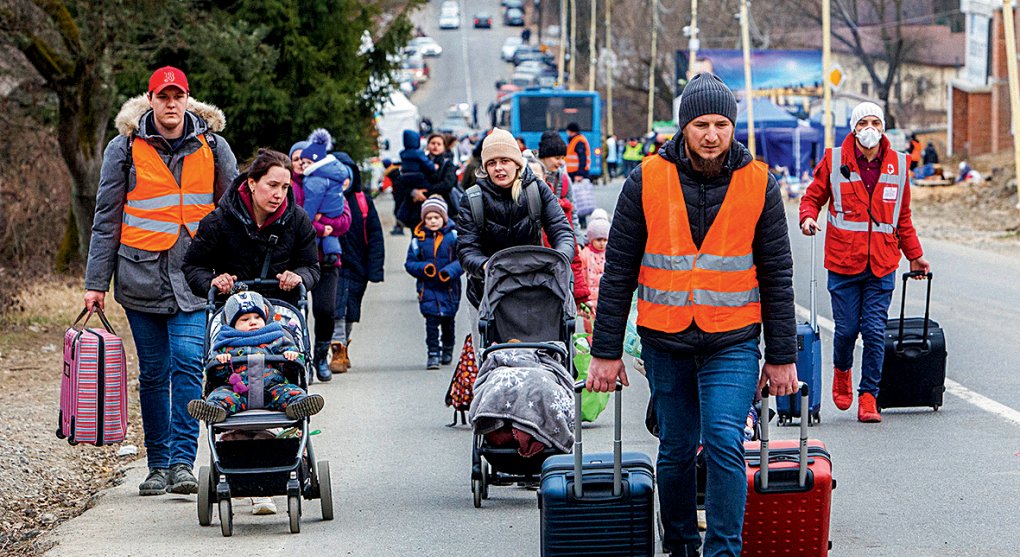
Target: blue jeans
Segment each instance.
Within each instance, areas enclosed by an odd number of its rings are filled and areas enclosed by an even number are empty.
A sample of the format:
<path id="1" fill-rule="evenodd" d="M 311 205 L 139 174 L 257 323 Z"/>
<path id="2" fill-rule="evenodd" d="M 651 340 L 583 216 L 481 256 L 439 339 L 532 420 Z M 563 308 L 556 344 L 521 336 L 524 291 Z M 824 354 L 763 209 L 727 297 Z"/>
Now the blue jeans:
<path id="1" fill-rule="evenodd" d="M 664 530 L 664 545 L 675 549 L 685 546 L 697 546 L 700 540 L 696 516 L 696 488 L 695 459 L 699 441 L 703 444 L 707 475 L 705 506 L 708 525 L 704 545 L 704 557 L 739 556 L 747 488 L 743 446 L 745 421 L 754 396 L 760 371 L 759 364 L 760 354 L 757 340 L 748 340 L 706 356 L 689 357 L 679 356 L 645 345 L 642 353 L 658 423 L 660 443 L 657 466 L 660 505 Z"/>
<path id="2" fill-rule="evenodd" d="M 180 312 L 170 315 L 143 312 L 125 309 L 137 350 L 139 361 L 139 380 L 140 402 L 148 464 L 149 468 L 168 468 L 174 464 L 182 463 L 192 467 L 196 457 L 199 423 L 189 415 L 186 408 L 189 401 L 202 398 L 203 337 L 205 329 L 205 317 L 202 311 Z"/>
<path id="3" fill-rule="evenodd" d="M 885 343 L 884 337 L 890 302 L 895 287 L 896 271 L 877 278 L 869 269 L 857 275 L 846 275 L 828 272 L 828 289 L 830 293 L 833 317 L 835 328 L 833 347 L 833 361 L 836 368 L 846 371 L 853 368 L 855 341 L 859 334 L 864 342 L 860 379 L 858 394 L 869 393 L 877 397 L 884 357 Z"/>

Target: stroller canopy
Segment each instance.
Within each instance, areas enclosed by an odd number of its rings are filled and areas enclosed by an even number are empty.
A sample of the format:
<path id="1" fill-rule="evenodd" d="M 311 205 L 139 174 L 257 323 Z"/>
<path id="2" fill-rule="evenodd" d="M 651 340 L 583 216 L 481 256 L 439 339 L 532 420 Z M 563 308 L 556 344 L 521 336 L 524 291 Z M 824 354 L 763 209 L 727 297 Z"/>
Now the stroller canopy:
<path id="1" fill-rule="evenodd" d="M 558 251 L 540 246 L 516 246 L 499 251 L 490 258 L 486 268 L 483 295 L 479 309 L 480 319 L 488 321 L 490 329 L 496 333 L 488 341 L 503 342 L 515 339 L 525 342 L 568 341 L 561 338 L 562 325 L 566 320 L 575 318 L 576 312 L 572 292 L 573 276 L 568 258 Z"/>

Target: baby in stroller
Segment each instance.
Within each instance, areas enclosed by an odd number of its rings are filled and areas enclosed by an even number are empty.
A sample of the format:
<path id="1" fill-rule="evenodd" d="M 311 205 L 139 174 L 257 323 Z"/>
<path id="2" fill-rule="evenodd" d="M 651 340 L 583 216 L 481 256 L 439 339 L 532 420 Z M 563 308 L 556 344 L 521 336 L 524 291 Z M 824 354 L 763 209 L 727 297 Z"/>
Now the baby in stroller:
<path id="1" fill-rule="evenodd" d="M 270 365 L 266 366 L 260 377 L 250 377 L 246 365 L 230 366 L 232 356 L 250 356 L 254 354 L 283 355 L 289 362 L 303 358 L 290 332 L 271 317 L 271 307 L 258 292 L 243 291 L 232 295 L 227 301 L 223 309 L 224 324 L 213 339 L 209 360 L 215 358 L 221 365 L 210 368 L 208 381 L 221 386 L 214 389 L 205 400 L 199 399 L 190 401 L 187 408 L 192 417 L 210 423 L 220 423 L 229 416 L 247 409 L 251 388 L 261 388 L 265 409 L 284 411 L 288 418 L 297 420 L 318 413 L 324 407 L 324 398 L 318 394 L 308 394 L 300 387 L 288 381 L 282 372 Z"/>

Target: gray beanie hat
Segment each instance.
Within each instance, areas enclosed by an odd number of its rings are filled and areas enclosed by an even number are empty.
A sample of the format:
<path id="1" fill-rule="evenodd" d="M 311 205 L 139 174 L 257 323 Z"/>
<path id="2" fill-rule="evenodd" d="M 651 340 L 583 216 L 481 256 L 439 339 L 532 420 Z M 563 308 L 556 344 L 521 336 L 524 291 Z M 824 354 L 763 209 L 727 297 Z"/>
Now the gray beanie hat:
<path id="1" fill-rule="evenodd" d="M 224 305 L 223 315 L 226 323 L 233 327 L 239 317 L 247 313 L 255 313 L 260 315 L 264 320 L 268 322 L 268 311 L 266 302 L 262 295 L 256 292 L 250 291 L 241 291 L 231 296 Z"/>
<path id="2" fill-rule="evenodd" d="M 737 102 L 735 96 L 719 77 L 710 73 L 701 73 L 693 77 L 683 90 L 680 101 L 678 115 L 678 127 L 682 131 L 690 121 L 706 114 L 717 114 L 725 117 L 735 124 L 737 116 Z"/>

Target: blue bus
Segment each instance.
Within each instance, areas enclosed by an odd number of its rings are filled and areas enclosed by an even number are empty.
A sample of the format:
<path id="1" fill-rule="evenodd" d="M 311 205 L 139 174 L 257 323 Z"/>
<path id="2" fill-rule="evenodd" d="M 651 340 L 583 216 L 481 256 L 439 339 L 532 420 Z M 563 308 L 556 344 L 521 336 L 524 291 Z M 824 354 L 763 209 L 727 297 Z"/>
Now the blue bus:
<path id="1" fill-rule="evenodd" d="M 571 122 L 577 123 L 592 149 L 589 174 L 593 179 L 602 175 L 602 151 L 603 139 L 601 123 L 602 113 L 600 94 L 594 91 L 569 91 L 557 89 L 530 89 L 512 93 L 498 102 L 494 116 L 494 124 L 511 132 L 515 137 L 523 139 L 529 149 L 537 149 L 542 133 L 549 130 L 557 130 L 567 143 L 566 126 Z"/>

